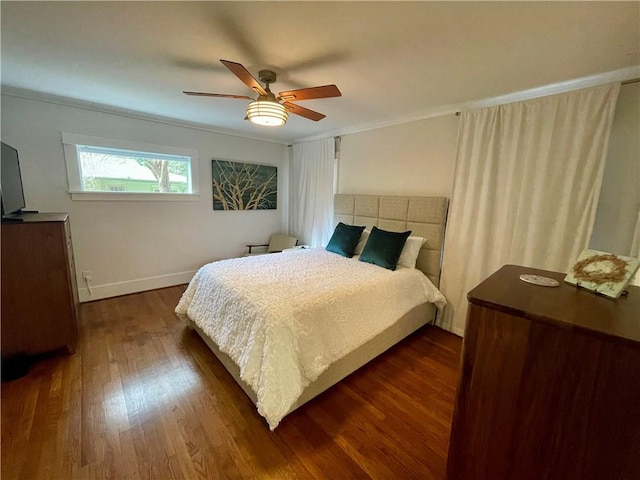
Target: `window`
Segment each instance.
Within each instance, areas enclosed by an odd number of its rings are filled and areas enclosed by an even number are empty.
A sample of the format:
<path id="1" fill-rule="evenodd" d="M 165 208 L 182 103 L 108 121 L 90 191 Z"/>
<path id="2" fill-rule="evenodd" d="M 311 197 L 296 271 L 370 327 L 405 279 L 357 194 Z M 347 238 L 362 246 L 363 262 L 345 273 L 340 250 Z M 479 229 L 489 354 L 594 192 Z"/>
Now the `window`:
<path id="1" fill-rule="evenodd" d="M 197 151 L 186 149 L 63 133 L 62 136 L 69 179 L 69 188 L 74 200 L 194 200 L 197 195 Z"/>

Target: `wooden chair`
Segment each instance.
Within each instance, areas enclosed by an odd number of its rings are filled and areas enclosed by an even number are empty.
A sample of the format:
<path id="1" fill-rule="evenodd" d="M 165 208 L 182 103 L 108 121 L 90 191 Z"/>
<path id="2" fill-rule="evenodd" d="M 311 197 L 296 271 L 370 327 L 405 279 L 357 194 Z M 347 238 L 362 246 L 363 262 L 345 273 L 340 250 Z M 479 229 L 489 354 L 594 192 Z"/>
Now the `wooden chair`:
<path id="1" fill-rule="evenodd" d="M 270 253 L 277 253 L 289 248 L 292 248 L 297 245 L 297 238 L 280 234 L 275 234 L 271 236 L 269 244 L 250 244 L 246 245 L 248 248 L 248 252 L 244 256 L 258 255 Z M 263 251 L 254 252 L 254 248 L 267 248 Z"/>

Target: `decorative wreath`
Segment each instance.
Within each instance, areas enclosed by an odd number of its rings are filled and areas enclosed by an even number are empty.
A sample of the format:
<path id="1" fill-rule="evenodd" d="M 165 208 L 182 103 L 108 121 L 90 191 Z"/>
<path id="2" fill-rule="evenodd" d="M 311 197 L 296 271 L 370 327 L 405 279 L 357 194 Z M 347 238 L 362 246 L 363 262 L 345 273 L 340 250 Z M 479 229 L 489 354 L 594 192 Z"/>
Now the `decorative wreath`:
<path id="1" fill-rule="evenodd" d="M 592 282 L 599 285 L 604 283 L 613 282 L 619 282 L 624 280 L 626 273 L 627 262 L 612 254 L 599 254 L 582 260 L 576 263 L 573 269 L 574 276 L 578 280 Z M 599 269 L 587 270 L 587 267 L 600 262 L 607 262 L 611 268 L 606 271 Z"/>

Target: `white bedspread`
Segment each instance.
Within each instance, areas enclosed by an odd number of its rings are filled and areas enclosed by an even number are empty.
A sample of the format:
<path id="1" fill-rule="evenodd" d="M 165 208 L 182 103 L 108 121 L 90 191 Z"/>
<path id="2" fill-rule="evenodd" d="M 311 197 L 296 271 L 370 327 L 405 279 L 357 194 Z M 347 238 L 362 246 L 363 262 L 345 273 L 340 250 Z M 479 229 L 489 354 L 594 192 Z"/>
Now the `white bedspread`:
<path id="1" fill-rule="evenodd" d="M 258 410 L 273 431 L 309 383 L 313 381 L 334 362 L 380 333 L 414 307 L 425 302 L 435 303 L 440 309 L 446 302 L 444 297 L 421 271 L 414 269 L 400 269 L 395 272 L 319 249 L 303 249 L 280 253 L 226 260 L 206 265 L 196 273 L 176 308 L 177 315 L 186 315 L 197 325 L 239 366 L 241 378 L 256 392 Z"/>

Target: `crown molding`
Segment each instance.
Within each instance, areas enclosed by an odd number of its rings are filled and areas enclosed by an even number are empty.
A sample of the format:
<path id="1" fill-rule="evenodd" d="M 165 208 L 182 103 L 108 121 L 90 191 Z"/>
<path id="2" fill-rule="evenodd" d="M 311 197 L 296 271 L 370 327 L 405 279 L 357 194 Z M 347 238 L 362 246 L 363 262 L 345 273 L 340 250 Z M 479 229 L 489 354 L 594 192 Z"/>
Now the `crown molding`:
<path id="1" fill-rule="evenodd" d="M 241 134 L 235 131 L 218 128 L 208 125 L 144 113 L 87 101 L 78 100 L 14 87 L 2 86 L 2 95 L 39 101 L 58 105 L 95 111 L 163 124 L 199 130 L 219 134 L 285 145 L 351 134 L 425 120 L 471 110 L 532 99 L 610 83 L 636 79 L 640 77 L 640 65 L 555 83 L 503 95 L 442 106 L 430 109 L 411 115 L 379 122 L 369 122 L 324 132 L 316 135 L 296 139 L 280 140 L 261 136 Z"/>
<path id="2" fill-rule="evenodd" d="M 465 111 L 522 101 L 611 83 L 637 79 L 640 77 L 640 65 L 578 78 L 493 97 L 452 104 L 434 108 L 414 115 L 397 118 L 393 120 L 378 122 L 365 123 L 331 131 L 318 135 L 297 139 L 291 143 L 300 143 L 332 137 L 358 133 L 383 128 L 454 114 Z"/>
<path id="3" fill-rule="evenodd" d="M 141 112 L 103 104 L 49 94 L 21 88 L 6 86 L 1 86 L 1 94 L 4 96 L 33 100 L 51 104 L 93 111 L 131 118 L 139 120 L 192 129 L 242 138 L 286 145 L 289 142 L 266 137 L 241 134 L 236 131 L 218 128 L 209 125 L 156 115 Z"/>

